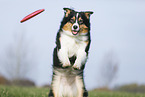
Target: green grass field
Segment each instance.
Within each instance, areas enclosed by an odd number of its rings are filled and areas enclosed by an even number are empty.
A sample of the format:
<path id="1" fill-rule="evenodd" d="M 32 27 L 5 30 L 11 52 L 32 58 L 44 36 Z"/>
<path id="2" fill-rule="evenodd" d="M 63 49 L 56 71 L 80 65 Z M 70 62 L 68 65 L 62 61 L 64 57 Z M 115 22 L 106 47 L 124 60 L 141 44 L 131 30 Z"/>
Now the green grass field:
<path id="1" fill-rule="evenodd" d="M 47 88 L 42 88 L 30 87 L 26 87 L 10 86 L 4 86 L 0 85 L 0 97 L 48 97 L 49 89 Z M 120 92 L 106 91 L 92 90 L 94 91 L 89 91 L 89 97 L 145 97 L 145 94 L 138 93 L 134 93 Z"/>

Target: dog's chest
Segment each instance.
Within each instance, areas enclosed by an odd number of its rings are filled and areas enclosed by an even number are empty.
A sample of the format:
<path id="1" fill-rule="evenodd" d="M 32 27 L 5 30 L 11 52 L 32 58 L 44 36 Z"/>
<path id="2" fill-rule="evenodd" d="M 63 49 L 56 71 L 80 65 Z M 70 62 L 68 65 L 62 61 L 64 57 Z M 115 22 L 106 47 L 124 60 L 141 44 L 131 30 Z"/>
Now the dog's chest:
<path id="1" fill-rule="evenodd" d="M 86 45 L 84 42 L 84 38 L 87 39 L 84 37 L 72 37 L 65 35 L 61 35 L 61 39 L 60 44 L 61 42 L 61 48 L 65 48 L 67 52 L 69 57 L 72 57 L 73 55 L 77 55 L 78 50 L 81 49 L 85 49 Z"/>

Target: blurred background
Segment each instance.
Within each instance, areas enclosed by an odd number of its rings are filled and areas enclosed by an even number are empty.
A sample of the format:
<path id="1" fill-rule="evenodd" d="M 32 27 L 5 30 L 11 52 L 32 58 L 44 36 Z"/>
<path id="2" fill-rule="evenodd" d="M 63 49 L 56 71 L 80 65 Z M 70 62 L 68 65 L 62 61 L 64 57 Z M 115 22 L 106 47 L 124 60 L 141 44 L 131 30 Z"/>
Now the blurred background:
<path id="1" fill-rule="evenodd" d="M 0 0 L 0 60 L 0 84 L 5 84 L 12 85 L 10 84 L 24 85 L 47 86 L 51 83 L 52 73 L 52 55 L 55 44 L 56 35 L 60 25 L 60 23 L 64 15 L 63 7 L 67 7 L 72 8 L 78 11 L 93 11 L 94 13 L 91 17 L 91 44 L 89 56 L 85 69 L 85 84 L 89 90 L 97 88 L 115 88 L 120 87 L 126 85 L 140 86 L 145 84 L 145 0 L 105 0 L 104 1 L 100 0 L 52 0 L 54 1 L 44 0 Z M 45 9 L 44 12 L 29 20 L 23 23 L 19 21 L 27 15 L 39 9 Z"/>

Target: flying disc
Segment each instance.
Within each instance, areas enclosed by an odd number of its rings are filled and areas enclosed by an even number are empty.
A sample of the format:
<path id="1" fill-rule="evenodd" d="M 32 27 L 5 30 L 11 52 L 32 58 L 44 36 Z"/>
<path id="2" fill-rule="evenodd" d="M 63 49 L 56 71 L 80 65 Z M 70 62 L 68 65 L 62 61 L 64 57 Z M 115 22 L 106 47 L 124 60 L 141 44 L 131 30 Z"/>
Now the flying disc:
<path id="1" fill-rule="evenodd" d="M 23 18 L 20 22 L 22 23 L 26 21 L 27 20 L 28 20 L 37 15 L 44 11 L 44 9 L 39 9 L 41 10 L 38 10 L 30 14 Z"/>

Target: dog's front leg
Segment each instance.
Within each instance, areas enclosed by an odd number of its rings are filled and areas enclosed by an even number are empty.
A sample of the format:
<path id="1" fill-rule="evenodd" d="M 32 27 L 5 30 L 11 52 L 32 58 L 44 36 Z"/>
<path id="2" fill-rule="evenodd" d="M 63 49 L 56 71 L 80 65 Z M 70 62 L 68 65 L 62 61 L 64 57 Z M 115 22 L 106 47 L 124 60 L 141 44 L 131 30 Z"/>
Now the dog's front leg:
<path id="1" fill-rule="evenodd" d="M 73 66 L 74 69 L 81 69 L 83 63 L 84 64 L 85 64 L 87 59 L 87 55 L 84 49 L 79 49 L 77 53 L 77 58 Z"/>
<path id="2" fill-rule="evenodd" d="M 60 49 L 59 49 L 58 53 L 58 57 L 61 63 L 62 63 L 62 67 L 66 67 L 71 66 L 68 56 L 68 52 L 67 49 L 63 48 L 62 48 Z"/>

